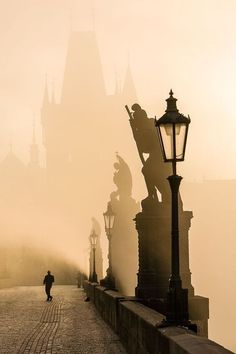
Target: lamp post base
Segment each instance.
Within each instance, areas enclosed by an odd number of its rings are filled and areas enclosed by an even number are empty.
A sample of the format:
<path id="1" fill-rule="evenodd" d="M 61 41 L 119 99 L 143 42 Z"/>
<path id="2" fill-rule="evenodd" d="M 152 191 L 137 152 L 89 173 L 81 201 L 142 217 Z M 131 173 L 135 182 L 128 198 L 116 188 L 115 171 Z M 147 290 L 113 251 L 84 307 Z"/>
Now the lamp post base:
<path id="1" fill-rule="evenodd" d="M 189 329 L 196 333 L 197 333 L 197 325 L 192 323 L 189 321 L 188 306 L 188 289 L 182 289 L 181 282 L 180 278 L 175 280 L 170 280 L 170 284 L 169 289 L 167 293 L 166 304 L 166 318 L 157 326 L 161 328 L 163 327 L 176 326 L 184 327 Z"/>
<path id="2" fill-rule="evenodd" d="M 182 289 L 181 285 L 181 281 L 179 282 L 170 282 L 170 286 L 168 291 L 167 294 L 167 306 L 166 317 L 167 321 L 171 323 L 172 322 L 176 324 L 181 323 L 184 321 L 188 321 L 189 319 L 188 308 L 188 289 Z"/>
<path id="3" fill-rule="evenodd" d="M 190 323 L 192 322 L 188 320 L 177 323 L 175 323 L 167 321 L 167 319 L 163 319 L 157 326 L 159 328 L 174 327 L 180 327 L 185 328 L 192 331 L 193 332 L 197 334 L 198 333 L 198 329 L 196 324 L 194 323 Z"/>
<path id="4" fill-rule="evenodd" d="M 94 272 L 91 278 L 91 282 L 96 283 L 98 283 L 97 276 L 96 272 L 95 274 Z"/>

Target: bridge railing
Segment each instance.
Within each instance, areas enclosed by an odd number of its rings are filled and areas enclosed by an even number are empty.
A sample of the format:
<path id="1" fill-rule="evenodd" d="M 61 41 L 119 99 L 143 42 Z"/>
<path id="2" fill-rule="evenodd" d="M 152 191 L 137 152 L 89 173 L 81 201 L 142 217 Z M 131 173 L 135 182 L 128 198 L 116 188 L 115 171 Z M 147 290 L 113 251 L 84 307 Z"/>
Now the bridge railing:
<path id="1" fill-rule="evenodd" d="M 124 346 L 129 354 L 197 354 L 201 353 L 208 354 L 232 354 L 234 353 L 216 343 L 206 338 L 200 337 L 187 329 L 179 327 L 170 327 L 160 328 L 158 327 L 164 316 L 134 300 L 136 298 L 126 297 L 115 291 L 107 290 L 96 283 L 91 283 L 85 280 L 84 287 L 87 295 L 94 303 L 97 309 L 103 318 L 114 330 L 119 336 Z"/>

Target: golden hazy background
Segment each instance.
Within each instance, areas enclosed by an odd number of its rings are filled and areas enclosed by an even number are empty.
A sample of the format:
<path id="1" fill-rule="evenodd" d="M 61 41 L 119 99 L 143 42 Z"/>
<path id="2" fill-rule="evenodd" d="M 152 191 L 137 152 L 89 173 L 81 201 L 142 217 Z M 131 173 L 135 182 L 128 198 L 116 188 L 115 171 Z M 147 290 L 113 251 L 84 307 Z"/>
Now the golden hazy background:
<path id="1" fill-rule="evenodd" d="M 190 260 L 193 284 L 197 293 L 210 298 L 210 314 L 209 337 L 236 351 L 234 335 L 235 302 L 236 294 L 235 278 L 236 260 L 235 222 L 236 172 L 235 163 L 236 147 L 235 138 L 236 26 L 235 20 L 236 4 L 235 0 L 177 0 L 173 1 L 145 0 L 114 1 L 110 0 L 79 1 L 59 0 L 0 0 L 0 41 L 1 45 L 0 68 L 0 157 L 3 162 L 10 150 L 27 165 L 29 158 L 29 150 L 32 139 L 33 122 L 35 122 L 36 141 L 39 147 L 41 166 L 45 166 L 45 149 L 42 143 L 41 110 L 45 86 L 46 74 L 50 97 L 54 89 L 56 103 L 60 102 L 68 43 L 72 31 L 95 31 L 99 48 L 107 94 L 113 94 L 117 85 L 122 87 L 128 65 L 130 65 L 140 104 L 147 110 L 149 116 L 161 116 L 166 107 L 165 103 L 170 87 L 174 90 L 180 111 L 191 116 L 192 120 L 187 148 L 186 160 L 178 167 L 184 179 L 182 192 L 185 210 L 193 210 L 194 217 L 190 231 Z M 70 223 L 70 216 L 62 214 L 57 210 L 45 211 L 39 226 L 36 206 L 31 214 L 19 213 L 17 207 L 0 203 L 3 210 L 1 233 L 5 245 L 32 244 L 42 248 L 54 247 L 55 252 L 83 268 L 87 267 L 88 238 L 91 228 L 91 217 L 95 217 L 103 228 L 102 214 L 105 210 L 110 193 L 115 189 L 112 179 L 116 150 L 130 166 L 133 177 L 133 196 L 138 201 L 145 197 L 146 191 L 141 171 L 141 166 L 125 112 L 118 122 L 112 122 L 113 114 L 111 109 L 106 132 L 108 139 L 101 141 L 95 138 L 94 126 L 99 130 L 100 117 L 96 115 L 83 126 L 83 132 L 77 137 L 85 150 L 90 146 L 95 153 L 87 167 L 88 180 L 83 176 L 77 183 L 88 191 L 88 196 L 78 201 L 78 228 Z M 103 231 L 102 244 L 104 252 L 107 246 L 106 238 Z M 126 102 L 129 106 L 134 102 Z"/>

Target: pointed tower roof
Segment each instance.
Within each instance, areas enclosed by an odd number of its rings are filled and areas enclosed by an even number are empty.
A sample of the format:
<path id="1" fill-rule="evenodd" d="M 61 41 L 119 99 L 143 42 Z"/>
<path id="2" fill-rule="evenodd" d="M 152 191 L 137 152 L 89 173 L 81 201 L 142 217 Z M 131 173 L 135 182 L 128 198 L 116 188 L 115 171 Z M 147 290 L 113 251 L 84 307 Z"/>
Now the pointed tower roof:
<path id="1" fill-rule="evenodd" d="M 24 164 L 14 153 L 12 148 L 12 144 L 10 144 L 10 149 L 6 156 L 3 160 L 0 165 L 1 170 L 4 170 L 2 169 L 9 171 L 10 174 L 13 171 L 17 171 L 15 170 L 21 171 L 25 169 L 25 165 Z"/>
<path id="2" fill-rule="evenodd" d="M 55 98 L 55 82 L 53 78 L 52 83 L 52 88 L 51 99 L 51 103 L 54 104 L 56 103 Z"/>
<path id="3" fill-rule="evenodd" d="M 63 86 L 62 89 L 61 103 L 65 105 L 87 105 L 96 98 L 96 100 L 106 95 L 101 61 L 96 39 L 95 33 L 91 31 L 84 31 L 80 32 L 72 32 L 70 38 L 66 61 Z"/>
<path id="4" fill-rule="evenodd" d="M 45 82 L 45 86 L 44 90 L 43 101 L 42 106 L 44 107 L 48 105 L 49 103 L 49 95 L 48 88 L 47 77 L 46 75 Z"/>
<path id="5" fill-rule="evenodd" d="M 115 72 L 115 86 L 114 95 L 120 95 L 121 93 L 120 83 L 120 79 L 118 77 L 116 69 Z"/>
<path id="6" fill-rule="evenodd" d="M 36 144 L 35 131 L 35 121 L 33 121 L 33 126 L 32 139 L 32 143 L 33 145 Z"/>
<path id="7" fill-rule="evenodd" d="M 33 127 L 32 142 L 30 146 L 30 160 L 29 165 L 32 167 L 39 167 L 39 154 L 38 147 L 36 143 L 35 134 L 35 122 L 33 122 Z"/>
<path id="8" fill-rule="evenodd" d="M 125 77 L 123 89 L 123 96 L 127 99 L 131 101 L 135 101 L 137 100 L 137 96 L 136 89 L 135 87 L 133 78 L 130 66 L 130 64 L 128 64 L 128 65 Z"/>

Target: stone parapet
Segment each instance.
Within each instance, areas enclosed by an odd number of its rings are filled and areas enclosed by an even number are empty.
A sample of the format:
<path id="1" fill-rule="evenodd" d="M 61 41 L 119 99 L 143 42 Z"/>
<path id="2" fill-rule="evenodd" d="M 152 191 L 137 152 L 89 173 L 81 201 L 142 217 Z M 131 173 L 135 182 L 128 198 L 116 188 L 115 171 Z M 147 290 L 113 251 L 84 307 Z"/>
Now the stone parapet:
<path id="1" fill-rule="evenodd" d="M 85 282 L 84 287 L 87 294 L 94 303 L 97 309 L 107 323 L 109 323 L 119 336 L 128 353 L 131 354 L 217 354 L 234 354 L 220 345 L 208 339 L 196 335 L 192 332 L 185 328 L 179 327 L 167 327 L 161 328 L 159 326 L 164 316 L 152 309 L 136 301 L 135 298 L 124 297 L 119 293 L 115 291 L 105 289 L 97 284 L 93 284 Z"/>
<path id="2" fill-rule="evenodd" d="M 95 289 L 98 285 L 98 283 L 92 283 L 86 280 L 83 283 L 84 289 L 88 298 L 92 301 L 95 302 Z"/>
<path id="3" fill-rule="evenodd" d="M 111 290 L 107 290 L 106 288 L 99 286 L 98 285 L 95 289 L 95 299 L 94 303 L 99 312 L 105 321 L 117 332 L 118 332 L 119 322 L 119 305 L 120 301 L 126 299 L 121 294 L 116 291 Z"/>
<path id="4" fill-rule="evenodd" d="M 120 322 L 118 334 L 123 344 L 126 348 L 129 354 L 212 354 L 232 354 L 234 353 L 216 343 L 206 338 L 200 337 L 187 329 L 178 327 L 172 327 L 158 328 L 163 318 L 163 316 L 157 312 L 137 302 L 125 301 L 120 302 L 119 311 L 119 320 Z"/>

